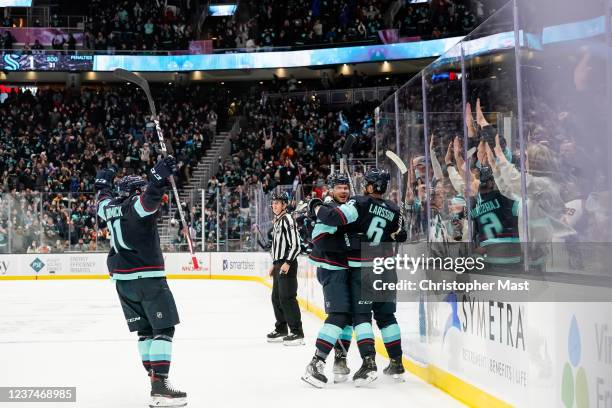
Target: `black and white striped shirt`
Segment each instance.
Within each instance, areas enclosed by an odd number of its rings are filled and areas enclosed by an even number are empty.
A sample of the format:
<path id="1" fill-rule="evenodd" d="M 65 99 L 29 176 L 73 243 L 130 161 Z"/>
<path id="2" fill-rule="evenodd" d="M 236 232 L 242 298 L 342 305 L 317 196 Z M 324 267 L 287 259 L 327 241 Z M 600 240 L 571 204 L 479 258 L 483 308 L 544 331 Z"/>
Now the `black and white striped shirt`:
<path id="1" fill-rule="evenodd" d="M 291 215 L 285 212 L 275 219 L 273 227 L 272 245 L 271 254 L 274 262 L 280 262 L 278 261 L 289 262 L 294 261 L 300 253 L 300 240 L 296 224 Z"/>

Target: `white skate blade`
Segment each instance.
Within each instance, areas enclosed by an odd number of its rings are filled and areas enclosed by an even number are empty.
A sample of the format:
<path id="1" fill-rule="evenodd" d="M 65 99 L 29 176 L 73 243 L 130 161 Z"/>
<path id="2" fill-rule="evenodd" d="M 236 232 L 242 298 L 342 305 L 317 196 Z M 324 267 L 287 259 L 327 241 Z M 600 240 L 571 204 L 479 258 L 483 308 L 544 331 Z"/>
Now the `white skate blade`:
<path id="1" fill-rule="evenodd" d="M 270 343 L 279 343 L 283 342 L 283 338 L 281 337 L 277 337 L 279 338 L 267 338 L 267 342 Z"/>
<path id="2" fill-rule="evenodd" d="M 400 383 L 402 383 L 406 381 L 404 375 L 405 374 L 397 374 L 389 375 L 387 374 L 388 378 L 389 377 L 394 381 Z"/>
<path id="3" fill-rule="evenodd" d="M 371 383 L 376 380 L 378 376 L 377 372 L 370 372 L 365 379 L 361 378 L 354 380 L 356 388 L 357 387 L 363 387 Z"/>
<path id="4" fill-rule="evenodd" d="M 283 341 L 283 344 L 286 346 L 296 346 L 305 345 L 305 343 L 303 339 L 295 339 L 297 340 L 287 341 Z"/>
<path id="5" fill-rule="evenodd" d="M 307 373 L 305 373 L 301 378 L 303 381 L 316 388 L 321 389 L 325 387 L 326 383 L 315 378 Z"/>
<path id="6" fill-rule="evenodd" d="M 349 377 L 348 374 L 334 374 L 334 383 L 338 384 L 339 383 L 343 383 L 347 381 Z"/>
<path id="7" fill-rule="evenodd" d="M 149 405 L 150 408 L 162 408 L 169 407 L 167 408 L 181 407 L 185 407 L 187 404 L 186 398 L 170 398 L 159 396 L 151 397 L 151 401 Z"/>

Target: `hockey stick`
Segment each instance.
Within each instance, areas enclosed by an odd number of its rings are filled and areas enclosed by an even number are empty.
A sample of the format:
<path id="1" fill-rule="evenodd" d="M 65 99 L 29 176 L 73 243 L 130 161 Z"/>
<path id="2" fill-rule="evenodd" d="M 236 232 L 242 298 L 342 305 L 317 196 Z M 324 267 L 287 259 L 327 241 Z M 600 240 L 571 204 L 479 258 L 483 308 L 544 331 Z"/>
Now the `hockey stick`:
<path id="1" fill-rule="evenodd" d="M 146 79 L 135 73 L 119 68 L 118 68 L 113 72 L 116 77 L 125 81 L 133 83 L 141 88 L 145 92 L 149 105 L 162 153 L 163 158 L 168 157 L 168 154 L 162 131 L 156 109 L 150 90 L 148 82 Z M 179 212 L 180 218 L 183 225 L 183 232 L 187 241 L 193 264 L 195 270 L 199 269 L 199 265 L 196 257 L 194 253 L 193 244 L 189 232 L 189 227 L 186 222 L 184 213 L 180 203 L 180 199 L 173 175 L 169 175 L 169 179 Z"/>
<path id="2" fill-rule="evenodd" d="M 348 168 L 347 159 L 351 152 L 352 146 L 355 140 L 355 136 L 351 134 L 346 136 L 346 140 L 341 151 L 342 155 L 341 162 L 341 167 L 340 171 L 345 173 L 348 177 L 351 191 L 353 195 L 357 194 Z M 345 356 L 349 353 L 348 352 L 340 338 L 338 338 L 337 342 Z"/>
<path id="3" fill-rule="evenodd" d="M 256 239 L 258 245 L 264 250 L 266 250 L 267 246 L 267 244 L 262 241 L 264 238 L 264 237 L 260 229 L 258 224 L 256 224 L 254 225 L 258 236 Z"/>
<path id="4" fill-rule="evenodd" d="M 348 167 L 347 162 L 347 158 L 351 151 L 352 146 L 355 140 L 354 135 L 348 135 L 341 151 L 342 155 L 341 162 L 341 167 L 340 171 L 345 173 L 347 175 L 353 195 L 357 194 Z"/>
<path id="5" fill-rule="evenodd" d="M 399 156 L 390 150 L 386 150 L 385 154 L 396 166 L 401 173 L 400 198 L 400 214 L 402 218 L 402 225 L 400 225 L 400 228 L 404 228 L 404 224 L 406 221 L 406 207 L 405 203 L 407 188 L 409 174 L 408 169 L 406 165 Z M 398 244 L 396 244 L 396 254 L 397 250 Z"/>
<path id="6" fill-rule="evenodd" d="M 388 158 L 396 165 L 402 176 L 402 179 L 400 187 L 401 207 L 404 208 L 404 203 L 406 190 L 408 179 L 408 169 L 406 165 L 399 156 L 390 150 L 387 150 L 385 153 L 386 157 Z"/>

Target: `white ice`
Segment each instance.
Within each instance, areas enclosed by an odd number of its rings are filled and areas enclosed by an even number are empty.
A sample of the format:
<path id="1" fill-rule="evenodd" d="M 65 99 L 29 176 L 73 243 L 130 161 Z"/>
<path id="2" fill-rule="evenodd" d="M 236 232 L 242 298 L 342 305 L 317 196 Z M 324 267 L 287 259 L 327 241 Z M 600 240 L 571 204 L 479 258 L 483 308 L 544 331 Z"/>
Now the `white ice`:
<path id="1" fill-rule="evenodd" d="M 322 322 L 311 313 L 302 312 L 307 346 L 293 347 L 266 343 L 265 334 L 273 329 L 273 316 L 269 289 L 257 282 L 236 281 L 172 280 L 169 285 L 173 291 L 181 318 L 175 334 L 171 378 L 172 384 L 188 393 L 189 407 L 304 407 L 313 408 L 344 407 L 453 407 L 462 405 L 438 389 L 409 374 L 405 383 L 397 384 L 381 374 L 388 361 L 379 356 L 379 379 L 366 388 L 356 389 L 351 382 L 330 385 L 325 389 L 315 389 L 299 379 L 314 352 L 314 341 Z M 0 281 L 0 386 L 77 386 L 77 403 L 36 403 L 0 404 L 20 408 L 81 407 L 85 408 L 110 407 L 142 408 L 147 406 L 149 389 L 148 379 L 139 359 L 135 335 L 127 330 L 112 281 L 98 280 L 58 280 L 54 281 Z M 360 366 L 360 360 L 354 343 L 349 353 L 349 365 L 353 372 Z M 328 377 L 332 378 L 330 361 L 327 368 Z"/>

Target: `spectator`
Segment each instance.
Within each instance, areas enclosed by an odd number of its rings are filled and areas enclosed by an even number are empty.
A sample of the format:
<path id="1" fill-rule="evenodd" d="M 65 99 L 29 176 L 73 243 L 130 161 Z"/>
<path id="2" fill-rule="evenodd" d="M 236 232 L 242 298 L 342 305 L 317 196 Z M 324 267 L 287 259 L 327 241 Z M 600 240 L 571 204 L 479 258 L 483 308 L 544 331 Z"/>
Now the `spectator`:
<path id="1" fill-rule="evenodd" d="M 105 49 L 109 52 L 141 50 L 168 50 L 187 49 L 189 42 L 193 36 L 191 27 L 187 25 L 186 16 L 191 15 L 190 2 L 185 3 L 185 8 L 167 5 L 163 2 L 119 2 L 115 0 L 94 0 L 90 3 L 90 19 L 86 21 L 85 31 L 97 34 L 93 45 L 96 50 Z"/>
<path id="2" fill-rule="evenodd" d="M 36 39 L 34 45 L 31 47 L 33 55 L 34 54 L 39 54 L 43 53 L 44 48 L 43 46 L 38 39 Z"/>
<path id="3" fill-rule="evenodd" d="M 24 198 L 17 203 L 8 203 L 0 193 L 0 252 L 8 248 L 7 229 L 9 218 L 11 222 L 11 252 L 17 252 L 53 246 L 55 252 L 77 246 L 83 250 L 108 248 L 108 237 L 103 223 L 96 225 L 95 201 L 91 191 L 96 168 L 109 164 L 119 164 L 121 174 L 141 174 L 161 153 L 154 129 L 147 127 L 148 104 L 143 95 L 135 94 L 127 86 L 108 90 L 83 89 L 79 92 L 40 89 L 35 96 L 28 91 L 21 93 L 11 93 L 0 105 L 0 114 L 3 118 L 3 125 L 0 129 L 0 172 L 3 176 L 0 188 L 4 193 L 12 192 Z M 205 104 L 211 98 L 221 104 L 227 96 L 226 92 L 202 92 L 197 85 L 176 91 L 163 86 L 160 107 L 162 124 L 177 156 L 181 161 L 181 172 L 177 180 L 179 187 L 189 179 L 193 166 L 197 164 L 211 141 L 210 124 L 206 122 L 210 108 Z M 11 214 L 7 213 L 10 204 Z"/>
<path id="4" fill-rule="evenodd" d="M 70 33 L 68 39 L 67 43 L 69 52 L 70 51 L 76 51 L 76 40 L 72 33 Z"/>
<path id="5" fill-rule="evenodd" d="M 52 49 L 57 51 L 61 51 L 62 50 L 64 45 L 64 41 L 63 37 L 59 36 L 55 36 L 52 41 Z"/>
<path id="6" fill-rule="evenodd" d="M 12 50 L 15 39 L 14 38 L 10 31 L 5 31 L 2 35 L 2 49 L 5 50 Z"/>

